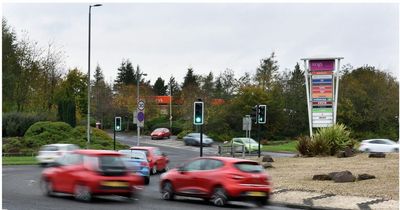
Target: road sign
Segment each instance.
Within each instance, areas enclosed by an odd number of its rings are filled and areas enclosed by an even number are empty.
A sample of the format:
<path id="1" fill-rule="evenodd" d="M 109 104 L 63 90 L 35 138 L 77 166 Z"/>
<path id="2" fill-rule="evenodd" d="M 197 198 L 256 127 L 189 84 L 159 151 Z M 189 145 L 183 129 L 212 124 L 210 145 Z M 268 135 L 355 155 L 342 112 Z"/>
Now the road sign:
<path id="1" fill-rule="evenodd" d="M 137 122 L 139 126 L 140 127 L 144 127 L 144 116 L 145 118 L 144 113 L 144 111 L 141 111 L 137 112 Z"/>
<path id="2" fill-rule="evenodd" d="M 138 109 L 139 111 L 143 111 L 145 108 L 145 102 L 143 100 L 139 100 L 138 105 Z"/>
<path id="3" fill-rule="evenodd" d="M 251 129 L 251 127 L 252 121 L 251 123 L 251 118 L 250 116 L 246 116 L 244 117 L 243 118 L 243 130 L 248 131 L 252 130 Z"/>

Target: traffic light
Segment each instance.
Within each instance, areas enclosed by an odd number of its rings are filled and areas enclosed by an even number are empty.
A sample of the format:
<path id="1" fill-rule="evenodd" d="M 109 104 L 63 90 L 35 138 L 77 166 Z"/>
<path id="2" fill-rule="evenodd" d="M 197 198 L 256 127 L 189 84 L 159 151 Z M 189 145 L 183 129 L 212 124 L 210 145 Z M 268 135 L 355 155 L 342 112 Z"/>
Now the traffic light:
<path id="1" fill-rule="evenodd" d="M 253 119 L 256 124 L 258 121 L 258 105 L 254 105 L 256 106 L 252 107 L 252 111 L 250 115 L 253 122 Z"/>
<path id="2" fill-rule="evenodd" d="M 261 124 L 265 124 L 266 122 L 266 109 L 267 109 L 266 105 L 258 105 L 258 120 L 257 122 Z"/>
<path id="3" fill-rule="evenodd" d="M 194 111 L 193 124 L 196 125 L 203 125 L 204 123 L 204 106 L 203 102 L 199 101 L 195 101 L 197 102 L 194 102 Z"/>
<path id="4" fill-rule="evenodd" d="M 121 117 L 115 117 L 115 131 L 121 131 L 122 129 L 122 122 Z"/>

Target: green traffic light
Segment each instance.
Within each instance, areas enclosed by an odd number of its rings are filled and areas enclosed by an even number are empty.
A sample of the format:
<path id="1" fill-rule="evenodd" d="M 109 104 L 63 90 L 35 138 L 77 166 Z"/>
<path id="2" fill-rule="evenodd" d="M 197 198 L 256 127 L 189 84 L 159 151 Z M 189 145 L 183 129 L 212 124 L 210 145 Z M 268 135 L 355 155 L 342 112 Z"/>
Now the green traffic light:
<path id="1" fill-rule="evenodd" d="M 195 121 L 197 122 L 195 123 L 200 123 L 201 122 L 201 118 L 200 117 L 196 117 Z"/>

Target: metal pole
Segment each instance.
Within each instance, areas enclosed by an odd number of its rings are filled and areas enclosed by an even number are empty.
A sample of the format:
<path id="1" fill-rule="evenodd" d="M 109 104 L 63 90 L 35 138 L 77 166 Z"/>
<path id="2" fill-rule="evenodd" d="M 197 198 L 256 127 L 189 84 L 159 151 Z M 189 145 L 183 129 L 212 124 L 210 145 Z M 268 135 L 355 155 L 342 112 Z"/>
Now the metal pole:
<path id="1" fill-rule="evenodd" d="M 337 111 L 338 95 L 339 86 L 340 74 L 340 57 L 337 61 L 337 65 L 336 78 L 335 95 L 334 112 L 333 123 L 336 124 Z"/>
<path id="2" fill-rule="evenodd" d="M 306 87 L 307 99 L 308 115 L 309 120 L 309 124 L 310 138 L 314 137 L 313 136 L 312 127 L 312 119 L 311 114 L 312 116 L 312 110 L 310 104 L 310 100 L 309 85 L 308 76 L 308 72 L 307 61 L 309 60 L 304 60 L 304 65 L 305 73 L 304 71 Z"/>
<path id="3" fill-rule="evenodd" d="M 172 84 L 170 81 L 170 131 L 172 134 Z"/>
<path id="4" fill-rule="evenodd" d="M 115 123 L 114 124 L 114 151 L 115 149 L 116 135 Z"/>
<path id="5" fill-rule="evenodd" d="M 140 99 L 139 96 L 139 83 L 140 79 L 139 66 L 137 66 L 137 79 L 136 77 L 137 81 L 137 106 L 138 104 Z M 140 131 L 139 120 L 137 123 L 137 146 L 141 145 L 140 144 Z"/>
<path id="6" fill-rule="evenodd" d="M 203 155 L 203 135 L 202 137 L 203 133 L 203 125 L 200 125 L 200 157 L 204 156 Z"/>
<path id="7" fill-rule="evenodd" d="M 91 8 L 92 6 L 90 4 L 89 9 L 89 21 L 88 40 L 88 73 L 87 78 L 88 90 L 87 94 L 88 96 L 87 115 L 87 149 L 89 149 L 90 141 L 90 91 L 91 88 L 90 83 L 90 57 L 91 31 Z"/>
<path id="8" fill-rule="evenodd" d="M 261 123 L 257 122 L 257 131 L 258 145 L 258 156 L 259 158 L 261 153 L 260 142 L 260 124 Z M 258 107 L 258 105 L 256 106 Z M 256 109 L 258 110 L 258 108 Z"/>

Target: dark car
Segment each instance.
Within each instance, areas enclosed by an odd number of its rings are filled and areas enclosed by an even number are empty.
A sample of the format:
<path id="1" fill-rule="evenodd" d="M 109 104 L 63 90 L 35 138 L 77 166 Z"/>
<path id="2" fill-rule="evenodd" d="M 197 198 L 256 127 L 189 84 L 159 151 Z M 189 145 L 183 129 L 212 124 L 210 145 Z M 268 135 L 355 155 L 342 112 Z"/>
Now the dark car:
<path id="1" fill-rule="evenodd" d="M 254 161 L 224 157 L 203 157 L 190 160 L 180 167 L 173 169 L 160 176 L 160 189 L 163 199 L 168 200 L 173 200 L 176 194 L 177 195 L 201 198 L 205 200 L 210 201 L 217 206 L 222 206 L 226 204 L 228 200 L 251 201 L 255 202 L 258 206 L 263 206 L 267 204 L 271 193 L 271 181 L 261 165 Z"/>
<path id="2" fill-rule="evenodd" d="M 151 134 L 151 139 L 162 139 L 167 138 L 169 139 L 171 135 L 171 133 L 169 129 L 165 128 L 158 128 L 154 130 Z"/>
<path id="3" fill-rule="evenodd" d="M 121 158 L 122 154 L 114 151 L 98 150 L 76 150 L 66 154 L 59 159 L 48 168 L 43 171 L 41 177 L 40 186 L 45 195 L 53 196 L 55 192 L 73 194 L 77 200 L 90 201 L 94 195 L 118 195 L 133 198 L 143 186 L 143 178 L 137 175 L 130 173 L 125 166 Z"/>
<path id="4" fill-rule="evenodd" d="M 134 150 L 145 151 L 149 165 L 151 174 L 155 174 L 159 172 L 167 171 L 168 167 L 169 159 L 166 154 L 162 152 L 159 148 L 155 147 L 154 147 L 135 146 L 130 148 L 130 150 Z"/>
<path id="5" fill-rule="evenodd" d="M 183 140 L 186 146 L 187 145 L 200 146 L 200 133 L 190 133 L 183 137 Z M 204 146 L 212 146 L 213 142 L 213 140 L 206 135 L 204 133 L 202 137 L 203 145 Z"/>

